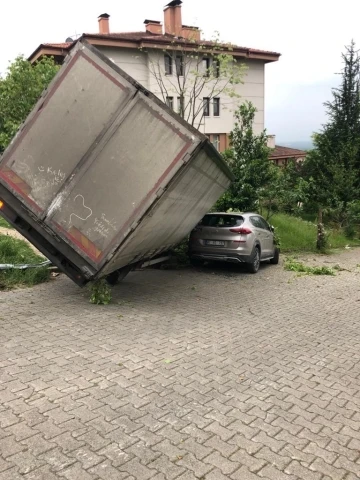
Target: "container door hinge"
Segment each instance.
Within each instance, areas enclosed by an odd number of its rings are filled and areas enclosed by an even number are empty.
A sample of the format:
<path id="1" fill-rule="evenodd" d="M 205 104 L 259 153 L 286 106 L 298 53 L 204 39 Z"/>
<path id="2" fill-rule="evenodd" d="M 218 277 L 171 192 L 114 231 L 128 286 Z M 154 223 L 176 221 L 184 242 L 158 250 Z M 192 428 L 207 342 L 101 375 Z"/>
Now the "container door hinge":
<path id="1" fill-rule="evenodd" d="M 191 157 L 191 154 L 190 153 L 186 153 L 183 158 L 182 160 L 184 164 L 188 163 Z"/>
<path id="2" fill-rule="evenodd" d="M 165 190 L 164 188 L 160 187 L 156 192 L 156 197 L 158 198 L 162 196 Z"/>

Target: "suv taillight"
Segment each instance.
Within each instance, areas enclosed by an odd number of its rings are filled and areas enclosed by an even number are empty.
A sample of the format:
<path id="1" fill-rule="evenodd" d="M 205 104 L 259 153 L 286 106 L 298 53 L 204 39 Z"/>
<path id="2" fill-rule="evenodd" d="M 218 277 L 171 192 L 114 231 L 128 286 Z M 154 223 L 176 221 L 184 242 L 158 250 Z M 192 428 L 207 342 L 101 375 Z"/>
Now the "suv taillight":
<path id="1" fill-rule="evenodd" d="M 238 234 L 242 234 L 245 235 L 250 234 L 252 233 L 251 229 L 250 229 L 246 227 L 235 227 L 230 229 L 230 232 Z"/>

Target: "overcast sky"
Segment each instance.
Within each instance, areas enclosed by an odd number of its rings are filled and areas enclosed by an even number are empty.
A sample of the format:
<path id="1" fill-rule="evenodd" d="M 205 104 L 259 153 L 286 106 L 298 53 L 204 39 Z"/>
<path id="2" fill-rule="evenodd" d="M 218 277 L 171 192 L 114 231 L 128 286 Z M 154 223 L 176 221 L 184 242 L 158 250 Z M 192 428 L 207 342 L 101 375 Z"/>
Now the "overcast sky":
<path id="1" fill-rule="evenodd" d="M 313 131 L 318 130 L 325 119 L 322 103 L 331 97 L 331 87 L 337 85 L 338 77 L 334 74 L 341 69 L 340 54 L 353 37 L 360 49 L 360 0 L 329 1 L 325 0 L 303 0 L 299 2 L 288 0 L 253 0 L 249 1 L 235 0 L 184 0 L 182 11 L 184 25 L 198 25 L 209 39 L 215 31 L 219 31 L 221 39 L 243 46 L 281 52 L 281 61 L 266 65 L 266 127 L 269 134 L 276 134 L 279 141 L 309 140 Z M 142 30 L 144 18 L 163 20 L 162 10 L 167 0 L 138 0 L 134 1 L 114 0 L 63 0 L 59 3 L 42 0 L 13 0 L 1 2 L 0 55 L 0 72 L 4 72 L 9 61 L 21 53 L 27 56 L 41 43 L 62 41 L 76 33 L 90 33 L 98 31 L 97 17 L 105 12 L 111 15 L 110 24 L 111 32 Z"/>

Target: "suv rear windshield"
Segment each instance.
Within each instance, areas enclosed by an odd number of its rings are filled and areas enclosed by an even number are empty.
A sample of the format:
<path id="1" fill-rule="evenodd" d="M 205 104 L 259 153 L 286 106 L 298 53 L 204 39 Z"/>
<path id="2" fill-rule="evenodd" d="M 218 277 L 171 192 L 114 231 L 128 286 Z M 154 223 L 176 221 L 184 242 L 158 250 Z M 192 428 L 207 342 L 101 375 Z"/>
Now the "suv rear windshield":
<path id="1" fill-rule="evenodd" d="M 205 215 L 200 223 L 201 226 L 210 227 L 231 227 L 238 226 L 242 225 L 244 221 L 243 217 L 236 215 L 229 215 L 209 214 Z"/>

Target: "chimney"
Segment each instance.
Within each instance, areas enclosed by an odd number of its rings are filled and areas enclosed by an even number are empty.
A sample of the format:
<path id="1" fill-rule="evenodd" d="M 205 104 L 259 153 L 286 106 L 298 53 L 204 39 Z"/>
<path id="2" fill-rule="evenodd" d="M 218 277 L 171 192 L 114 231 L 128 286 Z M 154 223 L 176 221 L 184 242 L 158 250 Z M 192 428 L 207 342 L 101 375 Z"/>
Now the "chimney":
<path id="1" fill-rule="evenodd" d="M 160 21 L 155 21 L 146 19 L 144 22 L 146 30 L 146 32 L 159 35 L 162 35 L 162 25 Z"/>
<path id="2" fill-rule="evenodd" d="M 267 138 L 267 147 L 273 149 L 275 148 L 276 144 L 275 135 L 268 135 Z"/>
<path id="3" fill-rule="evenodd" d="M 201 38 L 200 31 L 198 27 L 191 26 L 187 26 L 183 25 L 182 28 L 182 32 L 181 36 L 193 42 L 200 42 Z"/>
<path id="4" fill-rule="evenodd" d="M 164 12 L 164 18 L 165 34 L 173 35 L 177 37 L 182 36 L 182 21 L 181 8 L 182 0 L 173 0 L 165 7 Z"/>
<path id="5" fill-rule="evenodd" d="M 99 26 L 99 34 L 105 35 L 110 33 L 109 23 L 109 19 L 110 15 L 106 13 L 102 13 L 98 18 Z"/>

